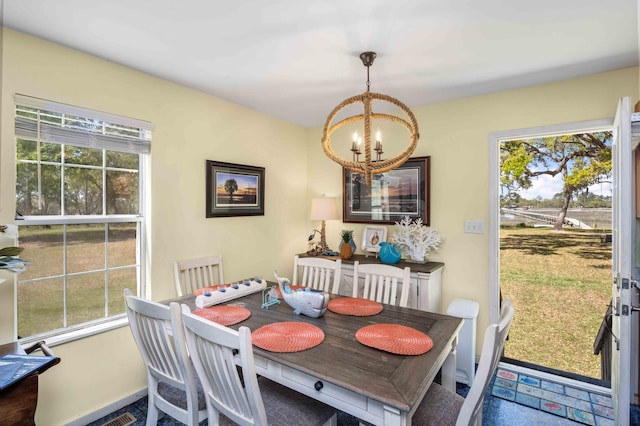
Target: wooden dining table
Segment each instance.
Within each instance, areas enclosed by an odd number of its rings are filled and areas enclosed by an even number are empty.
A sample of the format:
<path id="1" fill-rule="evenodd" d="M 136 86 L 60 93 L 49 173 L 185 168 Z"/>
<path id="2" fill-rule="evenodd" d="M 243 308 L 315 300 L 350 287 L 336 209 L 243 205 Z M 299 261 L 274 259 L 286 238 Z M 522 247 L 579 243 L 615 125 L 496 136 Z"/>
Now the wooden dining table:
<path id="1" fill-rule="evenodd" d="M 318 346 L 298 352 L 273 352 L 262 349 L 254 345 L 254 356 L 257 373 L 274 381 L 375 425 L 396 426 L 410 425 L 413 414 L 440 370 L 442 385 L 455 392 L 455 350 L 462 320 L 456 317 L 384 304 L 381 312 L 371 316 L 354 316 L 337 314 L 328 310 L 318 319 L 295 314 L 292 308 L 283 301 L 267 308 L 262 308 L 263 296 L 262 291 L 222 303 L 246 307 L 252 313 L 248 319 L 229 327 L 236 329 L 244 325 L 254 331 L 265 325 L 280 322 L 302 322 L 318 326 L 324 333 L 324 340 Z M 356 340 L 356 331 L 371 324 L 397 324 L 410 327 L 428 335 L 433 342 L 432 348 L 422 355 L 399 355 L 363 345 Z M 193 310 L 197 309 L 193 294 L 163 302 L 177 302 L 186 304 Z"/>

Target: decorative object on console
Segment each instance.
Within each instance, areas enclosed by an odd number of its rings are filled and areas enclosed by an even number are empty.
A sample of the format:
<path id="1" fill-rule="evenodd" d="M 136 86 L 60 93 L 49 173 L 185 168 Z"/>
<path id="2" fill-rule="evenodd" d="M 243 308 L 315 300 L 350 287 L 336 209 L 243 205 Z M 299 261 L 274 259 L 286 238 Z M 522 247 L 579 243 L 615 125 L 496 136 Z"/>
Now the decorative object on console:
<path id="1" fill-rule="evenodd" d="M 379 254 L 380 260 L 384 263 L 390 264 L 394 264 L 398 263 L 401 257 L 401 253 L 400 249 L 396 244 L 384 242 L 380 243 L 380 250 Z"/>
<path id="2" fill-rule="evenodd" d="M 333 109 L 327 118 L 323 133 L 322 142 L 323 149 L 328 157 L 345 168 L 365 175 L 365 183 L 371 187 L 373 175 L 393 170 L 407 161 L 416 148 L 419 137 L 419 132 L 416 118 L 409 108 L 398 100 L 390 96 L 370 91 L 369 69 L 377 56 L 375 52 L 362 52 L 360 58 L 367 71 L 367 92 L 346 99 Z M 385 120 L 404 126 L 409 132 L 409 146 L 398 155 L 386 160 L 381 159 L 382 149 L 381 135 L 378 129 L 375 147 L 372 146 L 372 125 L 375 120 Z M 352 143 L 353 160 L 351 161 L 342 158 L 333 151 L 330 137 L 334 131 L 345 125 L 359 120 L 363 120 L 364 154 L 364 161 L 359 160 L 362 138 L 355 134 Z M 357 114 L 346 118 L 334 124 L 331 122 L 342 109 L 356 103 L 363 103 L 364 114 Z M 374 100 L 391 104 L 403 112 L 408 120 L 396 115 L 374 112 L 372 106 Z M 376 152 L 376 159 L 371 159 L 374 151 Z"/>
<path id="3" fill-rule="evenodd" d="M 437 249 L 442 240 L 441 235 L 436 231 L 428 227 L 423 225 L 422 219 L 412 220 L 409 216 L 405 216 L 400 222 L 396 222 L 396 227 L 397 231 L 393 234 L 392 240 L 402 248 L 409 257 L 408 260 L 416 262 L 425 262 L 425 258 L 432 249 Z"/>
<path id="4" fill-rule="evenodd" d="M 335 198 L 327 198 L 323 197 L 321 198 L 313 198 L 311 208 L 311 220 L 318 220 L 322 221 L 321 226 L 321 230 L 314 229 L 313 233 L 308 237 L 310 242 L 314 237 L 316 232 L 320 232 L 320 241 L 315 249 L 310 249 L 311 253 L 316 255 L 331 252 L 326 241 L 326 227 L 325 220 L 334 220 L 338 219 L 336 202 Z"/>
<path id="5" fill-rule="evenodd" d="M 380 251 L 380 243 L 386 241 L 387 232 L 387 228 L 383 226 L 365 226 L 363 230 L 363 238 L 361 247 L 363 251 L 370 252 L 374 252 L 376 253 Z"/>
<path id="6" fill-rule="evenodd" d="M 342 230 L 341 233 L 341 241 L 339 247 L 340 257 L 343 259 L 350 259 L 354 253 L 356 249 L 356 245 L 353 239 L 353 230 Z"/>
<path id="7" fill-rule="evenodd" d="M 24 248 L 9 246 L 0 249 L 0 269 L 6 269 L 14 273 L 19 273 L 26 270 L 26 265 L 31 262 L 19 258 L 18 256 L 24 251 Z M 16 225 L 9 224 L 7 225 L 0 225 L 0 233 L 3 237 L 15 240 L 17 238 L 18 228 Z"/>
<path id="8" fill-rule="evenodd" d="M 313 318 L 318 318 L 324 315 L 327 309 L 329 303 L 330 297 L 328 293 L 308 288 L 304 289 L 292 290 L 290 286 L 290 280 L 286 278 L 282 278 L 277 275 L 277 271 L 274 271 L 274 275 L 278 283 L 283 300 L 291 307 L 293 308 L 296 315 L 301 314 Z"/>

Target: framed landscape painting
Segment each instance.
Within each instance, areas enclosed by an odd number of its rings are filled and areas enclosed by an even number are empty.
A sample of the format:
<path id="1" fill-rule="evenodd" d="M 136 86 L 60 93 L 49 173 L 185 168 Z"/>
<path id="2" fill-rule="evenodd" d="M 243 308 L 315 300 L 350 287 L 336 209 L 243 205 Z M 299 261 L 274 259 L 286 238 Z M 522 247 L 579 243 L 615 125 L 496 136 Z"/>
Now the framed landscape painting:
<path id="1" fill-rule="evenodd" d="M 265 171 L 264 167 L 258 167 L 206 160 L 206 217 L 253 216 L 264 215 L 264 193 Z"/>
<path id="2" fill-rule="evenodd" d="M 413 219 L 422 218 L 424 224 L 430 226 L 430 156 L 411 158 L 398 168 L 384 173 L 373 175 L 372 183 L 370 187 L 366 184 L 364 175 L 343 168 L 343 182 L 344 186 L 343 199 L 343 222 L 389 224 L 401 221 L 405 215 Z"/>

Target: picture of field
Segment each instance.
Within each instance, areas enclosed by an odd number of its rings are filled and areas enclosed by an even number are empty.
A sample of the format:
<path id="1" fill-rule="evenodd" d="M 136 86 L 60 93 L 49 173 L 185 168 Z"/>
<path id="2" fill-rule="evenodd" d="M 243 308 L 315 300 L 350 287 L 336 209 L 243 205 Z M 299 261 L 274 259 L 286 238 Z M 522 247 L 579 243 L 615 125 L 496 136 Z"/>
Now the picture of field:
<path id="1" fill-rule="evenodd" d="M 250 175 L 221 172 L 216 172 L 216 181 L 217 183 L 215 196 L 216 198 L 216 206 L 220 207 L 231 206 L 258 206 L 258 193 L 259 177 L 256 175 Z"/>

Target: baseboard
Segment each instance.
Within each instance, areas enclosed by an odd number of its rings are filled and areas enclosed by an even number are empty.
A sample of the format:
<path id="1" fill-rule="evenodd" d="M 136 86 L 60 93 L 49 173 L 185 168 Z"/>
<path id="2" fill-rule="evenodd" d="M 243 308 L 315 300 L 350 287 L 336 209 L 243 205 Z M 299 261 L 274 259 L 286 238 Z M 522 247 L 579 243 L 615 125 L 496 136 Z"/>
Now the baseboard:
<path id="1" fill-rule="evenodd" d="M 87 415 L 66 424 L 66 426 L 83 426 L 98 420 L 135 402 L 147 395 L 148 391 L 146 387 L 138 391 Z"/>

